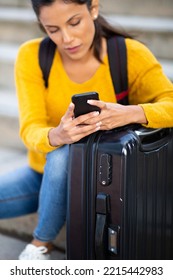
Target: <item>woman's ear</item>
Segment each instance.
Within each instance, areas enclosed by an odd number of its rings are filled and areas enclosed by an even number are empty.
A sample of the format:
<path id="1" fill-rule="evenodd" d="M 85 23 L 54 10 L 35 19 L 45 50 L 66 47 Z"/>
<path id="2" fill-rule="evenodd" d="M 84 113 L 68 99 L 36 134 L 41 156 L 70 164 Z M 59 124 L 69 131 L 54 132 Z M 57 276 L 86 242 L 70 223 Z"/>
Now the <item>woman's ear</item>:
<path id="1" fill-rule="evenodd" d="M 98 16 L 99 12 L 99 0 L 92 0 L 91 9 L 91 15 L 94 21 L 95 20 L 96 20 Z"/>

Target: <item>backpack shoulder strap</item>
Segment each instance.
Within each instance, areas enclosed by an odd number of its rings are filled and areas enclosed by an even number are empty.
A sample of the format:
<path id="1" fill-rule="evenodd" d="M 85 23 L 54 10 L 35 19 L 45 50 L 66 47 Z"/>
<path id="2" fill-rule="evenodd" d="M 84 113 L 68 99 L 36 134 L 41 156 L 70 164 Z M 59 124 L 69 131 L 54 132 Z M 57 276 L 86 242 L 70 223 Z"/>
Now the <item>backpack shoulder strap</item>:
<path id="1" fill-rule="evenodd" d="M 127 56 L 126 49 L 125 38 L 117 35 L 117 36 L 112 37 L 107 41 L 108 53 L 108 57 L 110 69 L 110 71 L 115 92 L 117 100 L 117 102 L 123 105 L 128 105 L 128 85 L 127 64 Z"/>
<path id="2" fill-rule="evenodd" d="M 56 47 L 55 43 L 48 37 L 46 37 L 41 41 L 39 51 L 39 64 L 42 71 L 43 77 L 45 84 L 46 89 L 48 87 L 48 83 L 49 75 L 53 60 Z"/>

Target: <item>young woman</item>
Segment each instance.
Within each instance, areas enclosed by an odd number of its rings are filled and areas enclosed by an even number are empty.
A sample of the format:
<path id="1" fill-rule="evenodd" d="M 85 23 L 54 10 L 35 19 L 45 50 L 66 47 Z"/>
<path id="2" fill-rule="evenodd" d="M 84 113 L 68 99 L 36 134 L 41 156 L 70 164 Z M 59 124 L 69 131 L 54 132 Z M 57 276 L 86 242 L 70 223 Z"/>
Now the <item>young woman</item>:
<path id="1" fill-rule="evenodd" d="M 38 224 L 33 233 L 33 240 L 24 250 L 18 259 L 50 259 L 51 244 L 64 224 L 66 216 L 66 207 L 68 160 L 68 145 L 98 130 L 107 130 L 132 123 L 139 123 L 148 127 L 156 128 L 161 127 L 173 127 L 173 86 L 164 74 L 160 65 L 156 59 L 144 45 L 133 39 L 126 37 L 129 94 L 129 105 L 125 106 L 117 104 L 109 69 L 107 50 L 107 39 L 119 33 L 99 15 L 99 0 L 32 0 L 32 5 L 40 24 L 50 38 L 57 46 L 49 78 L 49 87 L 45 88 L 41 70 L 39 66 L 38 55 L 39 46 L 42 39 L 37 39 L 27 42 L 20 47 L 15 68 L 15 73 L 20 115 L 20 135 L 28 150 L 29 165 L 10 174 L 5 175 L 0 178 L 0 218 L 14 217 L 38 211 Z M 100 101 L 90 101 L 90 105 L 96 105 L 101 109 L 101 113 L 94 112 L 74 118 L 74 106 L 71 102 L 72 94 L 94 91 L 99 93 Z"/>

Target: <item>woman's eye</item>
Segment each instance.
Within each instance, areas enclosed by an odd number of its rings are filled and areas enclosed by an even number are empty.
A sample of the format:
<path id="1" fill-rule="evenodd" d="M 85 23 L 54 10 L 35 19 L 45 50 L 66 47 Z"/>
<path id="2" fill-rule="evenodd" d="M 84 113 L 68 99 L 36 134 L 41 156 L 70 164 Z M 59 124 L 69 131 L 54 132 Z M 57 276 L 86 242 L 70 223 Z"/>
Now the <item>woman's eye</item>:
<path id="1" fill-rule="evenodd" d="M 78 26 L 76 25 L 80 24 L 81 20 L 76 20 L 69 23 L 71 26 Z M 47 31 L 51 34 L 53 34 L 59 31 L 59 28 L 55 28 L 57 29 L 50 29 Z"/>
<path id="2" fill-rule="evenodd" d="M 57 32 L 59 30 L 57 29 L 55 30 L 49 30 L 49 34 L 50 32 L 52 34 Z"/>
<path id="3" fill-rule="evenodd" d="M 80 22 L 80 20 L 73 22 L 70 23 L 71 26 L 75 26 L 79 24 Z"/>

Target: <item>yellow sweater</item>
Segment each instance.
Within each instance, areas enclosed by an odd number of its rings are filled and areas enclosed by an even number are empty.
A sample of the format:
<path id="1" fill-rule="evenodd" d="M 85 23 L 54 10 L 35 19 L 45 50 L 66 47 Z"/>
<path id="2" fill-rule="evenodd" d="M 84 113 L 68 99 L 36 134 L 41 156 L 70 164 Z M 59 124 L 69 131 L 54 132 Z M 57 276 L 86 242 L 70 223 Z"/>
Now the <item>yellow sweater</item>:
<path id="1" fill-rule="evenodd" d="M 73 94 L 91 91 L 95 91 L 99 93 L 100 100 L 107 102 L 116 102 L 113 86 L 109 70 L 108 57 L 106 56 L 104 61 L 91 79 L 81 84 L 77 84 L 69 79 L 63 67 L 59 53 L 56 52 L 50 74 L 49 79 L 49 88 L 45 89 L 41 71 L 39 67 L 38 54 L 39 45 L 41 38 L 24 43 L 20 48 L 15 65 L 15 77 L 19 107 L 20 129 L 20 135 L 24 143 L 28 150 L 29 165 L 35 170 L 39 172 L 43 172 L 46 154 L 56 148 L 50 146 L 48 139 L 48 133 L 49 129 L 58 125 L 68 106 L 71 101 L 71 97 Z M 135 40 L 130 39 L 126 39 L 128 65 L 129 104 L 141 104 L 145 112 L 148 122 L 147 126 L 155 128 L 160 127 L 173 127 L 173 85 L 163 73 L 161 67 L 155 58 L 145 46 Z"/>

